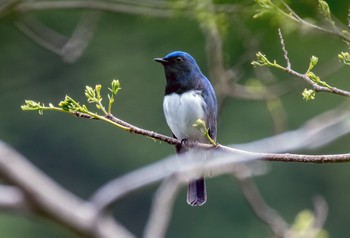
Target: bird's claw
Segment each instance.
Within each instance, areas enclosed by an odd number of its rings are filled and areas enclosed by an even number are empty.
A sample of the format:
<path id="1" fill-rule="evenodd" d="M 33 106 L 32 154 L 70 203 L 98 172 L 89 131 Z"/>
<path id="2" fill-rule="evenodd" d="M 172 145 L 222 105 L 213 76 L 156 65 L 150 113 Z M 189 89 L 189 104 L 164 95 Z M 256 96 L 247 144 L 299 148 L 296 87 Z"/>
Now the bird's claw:
<path id="1" fill-rule="evenodd" d="M 189 139 L 182 139 L 181 141 L 181 145 L 188 149 L 188 148 L 192 148 L 198 145 L 198 141 Z"/>

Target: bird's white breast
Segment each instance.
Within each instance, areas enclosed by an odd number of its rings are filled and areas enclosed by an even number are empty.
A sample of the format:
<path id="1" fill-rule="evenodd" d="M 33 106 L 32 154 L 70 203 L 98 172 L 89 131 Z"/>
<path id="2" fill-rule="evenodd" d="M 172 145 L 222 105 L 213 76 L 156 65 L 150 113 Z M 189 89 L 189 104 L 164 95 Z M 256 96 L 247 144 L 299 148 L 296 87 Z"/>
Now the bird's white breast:
<path id="1" fill-rule="evenodd" d="M 190 139 L 194 140 L 203 141 L 204 138 L 200 130 L 194 127 L 193 124 L 199 119 L 206 121 L 204 109 L 206 105 L 199 91 L 190 91 L 180 94 L 173 93 L 164 97 L 163 106 L 165 116 L 167 123 L 171 130 L 174 135 L 179 139 Z"/>

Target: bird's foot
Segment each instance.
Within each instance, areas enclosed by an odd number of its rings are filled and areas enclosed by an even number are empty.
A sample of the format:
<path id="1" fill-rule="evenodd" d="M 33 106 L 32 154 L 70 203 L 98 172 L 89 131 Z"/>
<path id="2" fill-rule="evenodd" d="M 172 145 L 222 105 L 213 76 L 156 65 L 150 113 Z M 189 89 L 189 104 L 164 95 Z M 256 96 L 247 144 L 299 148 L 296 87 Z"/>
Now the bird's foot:
<path id="1" fill-rule="evenodd" d="M 182 139 L 181 141 L 181 145 L 185 147 L 186 149 L 196 147 L 198 145 L 198 141 L 189 139 Z"/>

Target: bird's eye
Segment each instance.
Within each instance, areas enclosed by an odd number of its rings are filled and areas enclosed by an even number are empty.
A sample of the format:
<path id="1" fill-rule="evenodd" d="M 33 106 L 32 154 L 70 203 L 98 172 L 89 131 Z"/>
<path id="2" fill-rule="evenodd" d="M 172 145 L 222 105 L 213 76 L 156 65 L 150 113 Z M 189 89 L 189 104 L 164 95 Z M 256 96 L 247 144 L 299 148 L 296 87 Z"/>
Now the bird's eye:
<path id="1" fill-rule="evenodd" d="M 184 58 L 179 57 L 175 58 L 176 63 L 177 62 L 180 62 L 184 60 L 182 59 Z"/>

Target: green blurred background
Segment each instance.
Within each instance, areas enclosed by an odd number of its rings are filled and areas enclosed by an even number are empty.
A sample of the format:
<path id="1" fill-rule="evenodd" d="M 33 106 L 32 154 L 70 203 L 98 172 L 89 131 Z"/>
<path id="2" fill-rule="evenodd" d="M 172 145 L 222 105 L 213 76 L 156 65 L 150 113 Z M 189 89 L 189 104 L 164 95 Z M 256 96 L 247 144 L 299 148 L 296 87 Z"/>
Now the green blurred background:
<path id="1" fill-rule="evenodd" d="M 85 104 L 84 85 L 102 84 L 106 90 L 112 79 L 120 79 L 122 89 L 117 97 L 114 109 L 115 116 L 140 127 L 170 135 L 162 112 L 162 102 L 165 83 L 163 69 L 151 59 L 161 57 L 174 50 L 185 50 L 195 57 L 203 72 L 208 75 L 206 63 L 205 40 L 196 19 L 179 14 L 172 19 L 104 12 L 101 16 L 95 33 L 83 56 L 75 63 L 69 64 L 53 53 L 39 46 L 20 32 L 14 25 L 15 13 L 0 18 L 0 99 L 1 103 L 0 124 L 0 139 L 10 144 L 51 177 L 64 187 L 83 198 L 89 198 L 95 190 L 108 181 L 143 166 L 157 161 L 174 152 L 174 148 L 164 143 L 158 143 L 144 137 L 130 134 L 101 122 L 74 118 L 65 114 L 46 111 L 42 117 L 36 113 L 21 111 L 20 106 L 28 99 L 44 102 L 58 103 L 67 94 Z M 269 205 L 276 209 L 290 224 L 302 209 L 313 209 L 312 198 L 316 195 L 323 195 L 329 206 L 329 213 L 325 227 L 331 237 L 348 237 L 350 233 L 349 221 L 350 213 L 350 193 L 349 164 L 331 164 L 321 165 L 282 163 L 266 163 L 271 170 L 265 175 L 254 179 Z M 207 180 L 209 200 L 205 206 L 198 208 L 189 207 L 185 201 L 185 188 L 177 198 L 167 237 L 272 237 L 270 230 L 257 219 L 244 199 L 238 185 L 230 175 Z M 243 143 L 274 135 L 271 118 L 264 102 L 236 99 L 232 98 L 225 101 L 219 116 L 218 127 L 218 141 L 222 144 Z M 320 61 L 314 72 L 326 67 L 329 60 L 336 57 L 339 52 L 347 47 L 341 40 L 331 36 L 314 32 L 291 31 L 285 30 L 285 40 L 294 69 L 304 72 L 312 55 L 317 55 Z M 35 217 L 1 212 L 0 217 L 0 238 L 37 237 L 75 237 L 71 233 L 52 223 Z M 335 107 L 346 99 L 339 96 L 328 94 L 318 94 L 315 101 L 305 102 L 300 94 L 306 85 L 302 85 L 281 98 L 288 117 L 288 130 L 296 129 L 311 117 Z M 284 62 L 277 33 L 278 24 L 269 17 L 253 19 L 255 5 L 250 2 L 234 1 L 242 6 L 242 11 L 237 15 L 259 43 L 259 49 L 271 58 Z M 156 185 L 126 197 L 115 209 L 115 216 L 139 237 L 147 219 Z M 64 34 L 71 33 L 81 14 L 80 10 L 51 10 L 30 13 L 47 25 Z M 238 59 L 244 52 L 244 42 L 237 25 L 229 23 L 224 41 L 224 55 L 227 65 L 235 65 Z M 349 136 L 345 136 L 317 151 L 306 151 L 315 154 L 349 152 Z M 324 79 L 332 85 L 349 90 L 348 74 L 350 69 L 343 68 Z M 317 1 L 294 1 L 293 6 L 301 16 L 317 16 Z M 348 4 L 345 0 L 329 3 L 333 13 L 345 24 Z M 255 77 L 250 61 L 254 59 L 254 51 L 251 58 L 238 67 L 247 75 L 240 83 Z M 296 80 L 285 74 L 273 71 L 280 81 Z"/>

